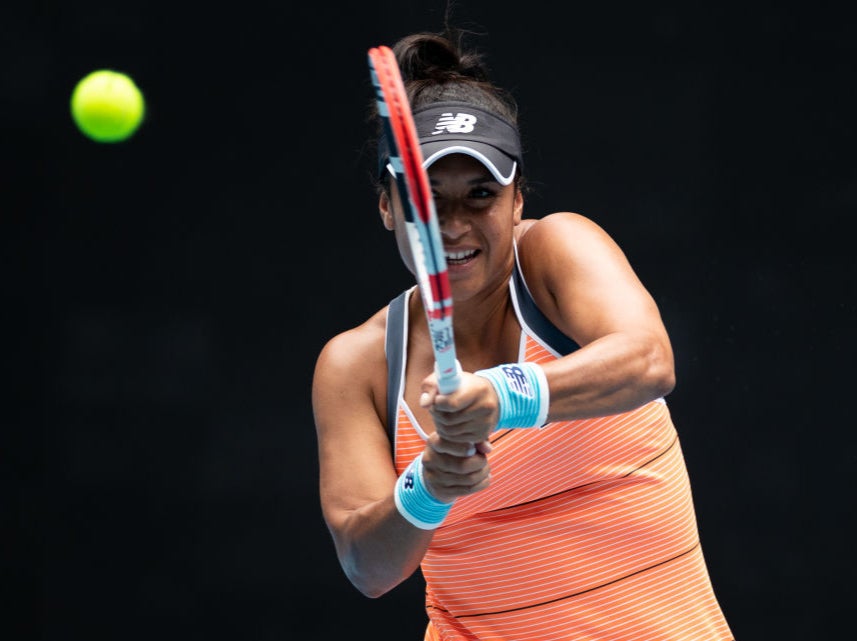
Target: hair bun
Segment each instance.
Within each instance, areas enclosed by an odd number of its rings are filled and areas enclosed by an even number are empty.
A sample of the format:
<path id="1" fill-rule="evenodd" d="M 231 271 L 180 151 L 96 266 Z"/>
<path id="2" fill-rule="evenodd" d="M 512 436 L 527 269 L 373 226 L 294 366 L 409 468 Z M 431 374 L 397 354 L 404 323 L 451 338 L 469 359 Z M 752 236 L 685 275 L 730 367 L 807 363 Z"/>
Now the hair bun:
<path id="1" fill-rule="evenodd" d="M 479 81 L 487 81 L 488 77 L 487 71 L 480 56 L 474 52 L 463 53 L 460 47 L 454 44 L 453 40 L 435 33 L 419 33 L 405 37 L 396 43 L 394 50 L 404 81 L 429 81 L 440 83 L 468 78 Z"/>

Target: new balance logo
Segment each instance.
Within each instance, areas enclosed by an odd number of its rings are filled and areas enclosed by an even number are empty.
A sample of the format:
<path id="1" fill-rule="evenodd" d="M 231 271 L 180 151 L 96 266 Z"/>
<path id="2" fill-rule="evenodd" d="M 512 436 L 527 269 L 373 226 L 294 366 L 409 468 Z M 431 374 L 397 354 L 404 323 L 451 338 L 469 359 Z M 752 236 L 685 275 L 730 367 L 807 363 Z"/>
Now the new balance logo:
<path id="1" fill-rule="evenodd" d="M 435 126 L 435 130 L 432 133 L 432 135 L 447 133 L 469 133 L 473 131 L 477 118 L 473 115 L 465 113 L 459 113 L 453 116 L 452 112 L 442 113 Z"/>
<path id="2" fill-rule="evenodd" d="M 517 393 L 532 399 L 534 395 L 526 375 L 520 367 L 515 365 L 506 365 L 501 368 L 507 380 L 509 387 Z"/>

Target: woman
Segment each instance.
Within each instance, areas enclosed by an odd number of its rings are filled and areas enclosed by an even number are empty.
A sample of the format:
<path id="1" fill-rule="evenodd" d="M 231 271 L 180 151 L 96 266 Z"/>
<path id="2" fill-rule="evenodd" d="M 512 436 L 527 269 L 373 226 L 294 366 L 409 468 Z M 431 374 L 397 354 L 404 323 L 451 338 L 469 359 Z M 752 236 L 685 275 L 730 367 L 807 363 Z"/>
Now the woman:
<path id="1" fill-rule="evenodd" d="M 313 384 L 313 403 L 319 443 L 321 505 L 344 572 L 358 589 L 370 598 L 385 594 L 421 567 L 427 586 L 428 639 L 696 639 L 733 638 L 714 595 L 700 547 L 690 489 L 678 439 L 663 398 L 674 386 L 673 354 L 657 306 L 614 241 L 589 218 L 565 212 L 524 220 L 522 156 L 514 99 L 490 83 L 478 56 L 461 50 L 453 36 L 418 34 L 401 39 L 394 48 L 409 94 L 439 218 L 454 301 L 454 337 L 463 373 L 459 390 L 444 396 L 437 391 L 431 346 L 420 296 L 411 288 L 359 326 L 332 338 L 319 354 Z M 414 272 L 404 227 L 403 206 L 388 167 L 385 140 L 379 140 L 379 209 L 384 226 L 394 233 L 404 264 Z"/>

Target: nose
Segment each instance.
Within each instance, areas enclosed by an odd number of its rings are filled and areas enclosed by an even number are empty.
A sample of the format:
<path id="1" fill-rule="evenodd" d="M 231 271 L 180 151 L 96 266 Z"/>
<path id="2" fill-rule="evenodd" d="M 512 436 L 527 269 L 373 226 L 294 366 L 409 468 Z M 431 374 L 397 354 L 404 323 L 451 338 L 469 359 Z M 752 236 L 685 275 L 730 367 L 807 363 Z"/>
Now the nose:
<path id="1" fill-rule="evenodd" d="M 470 221 L 466 214 L 455 208 L 444 208 L 444 211 L 438 211 L 438 220 L 441 233 L 444 238 L 450 240 L 456 240 L 464 236 L 470 229 Z"/>

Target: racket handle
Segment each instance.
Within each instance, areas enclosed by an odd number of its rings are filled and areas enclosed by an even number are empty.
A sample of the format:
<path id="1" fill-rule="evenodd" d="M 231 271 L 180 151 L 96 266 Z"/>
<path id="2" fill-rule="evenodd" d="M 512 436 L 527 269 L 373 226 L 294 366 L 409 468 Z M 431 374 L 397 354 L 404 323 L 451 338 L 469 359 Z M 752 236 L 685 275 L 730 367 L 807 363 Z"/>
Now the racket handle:
<path id="1" fill-rule="evenodd" d="M 459 361 L 456 358 L 454 371 L 448 372 L 443 376 L 440 371 L 436 362 L 435 365 L 435 372 L 438 383 L 438 388 L 441 394 L 447 394 L 456 390 L 460 383 L 462 368 Z"/>
<path id="2" fill-rule="evenodd" d="M 436 362 L 435 365 L 435 372 L 438 382 L 438 388 L 441 394 L 447 394 L 456 390 L 460 383 L 462 368 L 460 363 L 456 358 L 454 371 L 448 373 L 443 378 Z M 465 455 L 469 457 L 476 453 L 475 445 L 471 445 Z"/>

